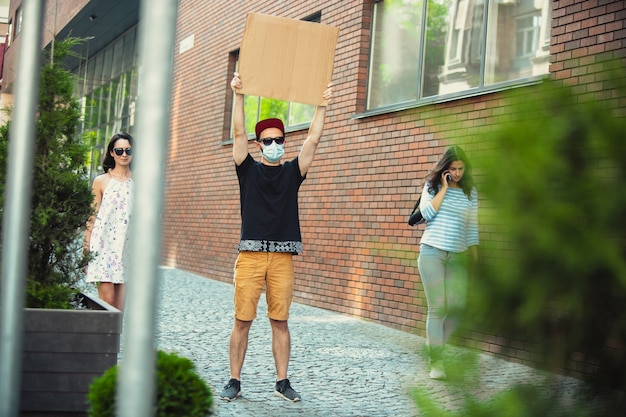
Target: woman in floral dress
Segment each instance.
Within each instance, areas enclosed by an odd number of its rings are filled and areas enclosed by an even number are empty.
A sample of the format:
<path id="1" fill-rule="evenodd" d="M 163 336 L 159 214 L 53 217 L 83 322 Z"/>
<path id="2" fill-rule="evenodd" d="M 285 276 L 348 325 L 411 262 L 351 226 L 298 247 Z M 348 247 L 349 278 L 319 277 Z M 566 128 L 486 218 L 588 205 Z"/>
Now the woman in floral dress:
<path id="1" fill-rule="evenodd" d="M 133 185 L 131 168 L 132 154 L 132 137 L 125 133 L 118 133 L 113 136 L 108 145 L 106 155 L 103 162 L 104 174 L 100 175 L 94 179 L 92 190 L 94 197 L 94 206 L 96 214 L 89 219 L 85 235 L 84 248 L 90 251 L 92 258 L 88 264 L 86 282 L 97 284 L 99 298 L 122 311 L 124 298 L 124 282 L 125 284 L 128 233 L 131 211 L 131 201 Z"/>

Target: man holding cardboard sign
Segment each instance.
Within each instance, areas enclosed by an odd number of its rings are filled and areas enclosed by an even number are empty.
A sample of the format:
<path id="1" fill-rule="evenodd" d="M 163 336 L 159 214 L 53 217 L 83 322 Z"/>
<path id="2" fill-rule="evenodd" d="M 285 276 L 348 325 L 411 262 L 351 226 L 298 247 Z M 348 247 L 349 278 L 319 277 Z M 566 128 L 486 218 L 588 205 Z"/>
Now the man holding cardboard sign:
<path id="1" fill-rule="evenodd" d="M 271 118 L 258 122 L 255 129 L 256 137 L 255 146 L 261 153 L 261 162 L 257 161 L 249 154 L 248 135 L 245 130 L 244 96 L 241 92 L 244 83 L 236 72 L 230 86 L 234 92 L 234 111 L 233 116 L 234 132 L 233 155 L 239 182 L 242 224 L 238 256 L 235 265 L 234 278 L 235 292 L 234 296 L 235 320 L 230 340 L 230 379 L 221 394 L 221 399 L 232 401 L 241 395 L 241 372 L 247 348 L 249 331 L 257 311 L 258 302 L 265 283 L 268 311 L 272 332 L 272 347 L 277 375 L 275 394 L 289 401 L 300 401 L 301 397 L 291 386 L 287 376 L 290 353 L 290 335 L 287 321 L 293 295 L 294 279 L 292 256 L 302 252 L 302 245 L 298 212 L 298 191 L 312 163 L 321 138 L 327 106 L 317 106 L 316 111 L 298 157 L 281 164 L 285 143 L 284 123 L 279 119 Z M 327 104 L 333 96 L 332 82 L 321 95 Z"/>

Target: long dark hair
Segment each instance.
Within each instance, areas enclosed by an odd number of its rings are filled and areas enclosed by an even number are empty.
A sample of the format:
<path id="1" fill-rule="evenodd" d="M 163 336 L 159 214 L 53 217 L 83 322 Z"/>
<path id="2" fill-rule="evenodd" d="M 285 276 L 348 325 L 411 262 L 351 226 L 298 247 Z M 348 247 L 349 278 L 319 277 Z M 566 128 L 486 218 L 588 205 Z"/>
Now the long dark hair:
<path id="1" fill-rule="evenodd" d="M 458 184 L 462 189 L 465 195 L 470 199 L 472 190 L 474 187 L 474 183 L 471 164 L 462 148 L 458 146 L 450 146 L 444 153 L 441 158 L 428 174 L 425 179 L 429 184 L 429 192 L 435 193 L 441 188 L 441 177 L 443 172 L 449 169 L 451 164 L 456 161 L 462 161 L 465 166 L 464 175 Z"/>
<path id="2" fill-rule="evenodd" d="M 102 166 L 105 173 L 114 168 L 115 168 L 115 161 L 111 154 L 114 148 L 116 141 L 120 139 L 124 139 L 128 140 L 132 147 L 133 144 L 133 139 L 131 135 L 127 133 L 121 132 L 115 134 L 110 140 L 107 147 L 107 151 L 104 157 Z"/>

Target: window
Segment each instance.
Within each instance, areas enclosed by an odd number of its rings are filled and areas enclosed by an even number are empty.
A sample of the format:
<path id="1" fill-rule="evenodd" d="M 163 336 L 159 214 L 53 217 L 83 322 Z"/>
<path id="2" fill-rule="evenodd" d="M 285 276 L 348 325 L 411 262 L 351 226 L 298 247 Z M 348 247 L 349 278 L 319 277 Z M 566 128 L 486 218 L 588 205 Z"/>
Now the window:
<path id="1" fill-rule="evenodd" d="M 263 97 L 246 95 L 244 103 L 245 118 L 246 124 L 245 128 L 248 133 L 254 132 L 256 123 L 260 120 L 273 117 L 282 119 L 286 129 L 308 125 L 312 121 L 315 111 L 315 106 L 306 104 L 285 101 Z M 321 23 L 321 13 L 318 12 L 302 20 Z M 239 55 L 237 51 L 234 55 L 235 63 L 235 71 L 237 71 Z M 230 138 L 233 134 L 231 125 Z"/>
<path id="2" fill-rule="evenodd" d="M 441 99 L 472 94 L 482 90 L 487 91 L 513 83 L 522 83 L 529 78 L 548 75 L 550 0 L 381 0 L 374 3 L 368 85 L 367 110 L 432 102 Z"/>
<path id="3" fill-rule="evenodd" d="M 102 153 L 111 136 L 116 132 L 125 131 L 133 134 L 134 126 L 134 112 L 137 96 L 138 72 L 136 54 L 136 26 L 107 46 L 97 54 L 88 58 L 76 71 L 76 78 L 75 93 L 80 99 L 83 115 L 82 132 L 91 139 L 92 146 L 90 168 L 90 176 L 92 180 L 101 171 Z"/>
<path id="4" fill-rule="evenodd" d="M 13 38 L 14 39 L 18 36 L 21 31 L 23 24 L 23 10 L 21 6 L 20 6 L 16 9 L 15 16 L 15 22 Z"/>
<path id="5" fill-rule="evenodd" d="M 255 131 L 255 125 L 260 120 L 273 117 L 282 119 L 286 128 L 309 124 L 313 118 L 315 110 L 315 106 L 306 104 L 290 102 L 281 100 L 264 97 L 245 95 L 244 107 L 246 126 L 246 132 L 250 133 Z"/>

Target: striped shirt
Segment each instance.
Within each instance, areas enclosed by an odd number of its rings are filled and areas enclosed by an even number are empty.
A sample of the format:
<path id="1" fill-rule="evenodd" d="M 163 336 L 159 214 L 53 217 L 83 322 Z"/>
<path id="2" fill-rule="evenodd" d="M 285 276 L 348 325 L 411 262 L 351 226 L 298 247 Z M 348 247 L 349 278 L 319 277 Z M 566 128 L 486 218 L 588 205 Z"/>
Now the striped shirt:
<path id="1" fill-rule="evenodd" d="M 477 213 L 478 209 L 478 194 L 475 187 L 472 192 L 469 200 L 461 188 L 448 188 L 439 211 L 435 211 L 431 203 L 434 195 L 428 192 L 429 182 L 423 187 L 420 209 L 426 222 L 426 227 L 421 239 L 421 243 L 449 252 L 465 252 L 469 246 L 479 245 Z"/>

